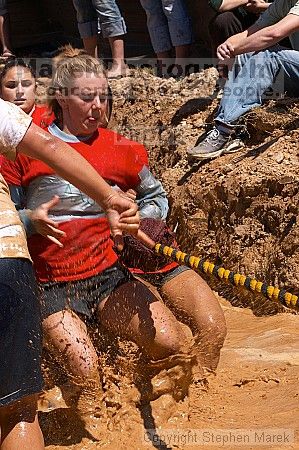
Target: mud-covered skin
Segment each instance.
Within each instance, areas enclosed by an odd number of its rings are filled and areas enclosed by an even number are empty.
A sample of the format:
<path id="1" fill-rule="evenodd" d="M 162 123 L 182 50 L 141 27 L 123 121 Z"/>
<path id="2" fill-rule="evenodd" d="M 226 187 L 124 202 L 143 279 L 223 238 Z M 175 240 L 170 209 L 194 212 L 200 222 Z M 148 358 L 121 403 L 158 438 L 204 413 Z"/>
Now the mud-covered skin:
<path id="1" fill-rule="evenodd" d="M 242 269 L 250 275 L 262 276 L 269 282 L 283 281 L 287 287 L 299 288 L 298 269 L 298 222 L 294 223 L 294 216 L 298 214 L 298 132 L 292 129 L 298 109 L 295 104 L 268 105 L 255 112 L 249 127 L 252 136 L 245 149 L 234 155 L 228 155 L 203 165 L 192 172 L 186 162 L 186 148 L 195 144 L 197 137 L 203 130 L 202 125 L 210 120 L 217 105 L 217 100 L 204 99 L 213 91 L 216 77 L 213 69 L 180 81 L 156 79 L 146 71 L 134 81 L 129 78 L 112 82 L 115 94 L 114 123 L 124 135 L 145 143 L 150 152 L 151 165 L 170 195 L 172 210 L 171 220 L 173 224 L 179 223 L 178 230 L 181 247 L 198 255 L 222 256 L 224 264 L 233 270 Z M 208 389 L 205 382 L 192 385 L 184 402 L 174 403 L 166 394 L 150 402 L 146 410 L 137 409 L 141 398 L 132 394 L 132 379 L 129 374 L 136 372 L 136 349 L 124 342 L 113 349 L 107 336 L 102 338 L 106 344 L 102 348 L 105 361 L 101 360 L 104 378 L 104 389 L 110 395 L 107 405 L 111 425 L 102 427 L 103 442 L 108 449 L 128 449 L 128 442 L 133 450 L 142 448 L 145 425 L 161 424 L 166 429 L 195 429 L 214 428 L 226 429 L 229 422 L 235 428 L 296 428 L 299 420 L 296 391 L 298 382 L 298 363 L 296 359 L 298 344 L 298 317 L 288 314 L 265 317 L 255 317 L 250 310 L 232 307 L 230 303 L 221 300 L 227 323 L 228 332 L 216 374 L 208 378 Z M 81 431 L 79 418 L 68 420 L 62 410 L 54 416 L 44 416 L 44 428 L 49 450 L 67 448 L 92 450 L 96 444 Z M 257 310 L 261 313 L 278 311 L 275 305 L 257 302 Z M 252 307 L 252 297 L 246 299 L 235 290 L 235 300 Z M 258 147 L 280 135 L 280 139 L 270 146 Z M 280 230 L 284 230 L 283 239 L 279 238 Z"/>

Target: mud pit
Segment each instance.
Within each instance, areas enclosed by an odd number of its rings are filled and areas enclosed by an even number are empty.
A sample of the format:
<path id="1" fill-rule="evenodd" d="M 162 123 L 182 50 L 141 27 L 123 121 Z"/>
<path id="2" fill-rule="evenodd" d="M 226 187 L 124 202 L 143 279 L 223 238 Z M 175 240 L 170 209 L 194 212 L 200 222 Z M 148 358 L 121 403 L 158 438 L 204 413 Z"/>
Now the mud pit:
<path id="1" fill-rule="evenodd" d="M 277 284 L 299 294 L 298 260 L 299 253 L 298 194 L 299 145 L 298 140 L 299 109 L 296 103 L 283 100 L 270 103 L 246 116 L 250 135 L 242 151 L 191 168 L 186 161 L 186 149 L 194 144 L 204 129 L 204 123 L 211 122 L 218 101 L 212 96 L 217 74 L 211 69 L 180 81 L 157 79 L 145 71 L 134 77 L 112 82 L 114 97 L 114 114 L 111 126 L 127 136 L 144 143 L 148 147 L 152 169 L 162 181 L 169 194 L 171 205 L 170 225 L 177 225 L 179 240 L 182 249 L 223 263 L 225 267 L 245 273 L 272 284 Z M 117 350 L 108 352 L 102 361 L 104 378 L 110 398 L 106 401 L 110 420 L 100 426 L 102 437 L 100 443 L 93 442 L 86 433 L 80 420 L 70 409 L 62 409 L 40 415 L 48 449 L 66 448 L 75 449 L 107 448 L 112 449 L 145 449 L 144 428 L 156 428 L 161 437 L 163 430 L 178 430 L 177 437 L 189 430 L 198 430 L 198 436 L 189 439 L 189 449 L 203 446 L 201 430 L 265 430 L 276 428 L 297 431 L 295 444 L 282 446 L 280 441 L 271 441 L 272 448 L 299 448 L 298 424 L 299 418 L 298 406 L 299 324 L 298 315 L 290 314 L 274 303 L 239 292 L 209 279 L 213 288 L 231 301 L 220 299 L 227 321 L 228 333 L 216 375 L 209 376 L 207 384 L 191 385 L 189 397 L 175 405 L 168 397 L 152 403 L 151 407 L 140 412 L 135 405 L 138 395 L 130 378 L 135 353 L 131 346 L 121 344 Z M 184 440 L 169 443 L 168 448 L 184 448 Z M 261 439 L 246 448 L 267 448 Z M 206 435 L 210 448 L 221 448 L 221 442 L 213 445 L 211 435 Z M 156 448 L 167 448 L 160 443 L 157 437 Z M 233 447 L 233 440 L 227 443 L 227 448 Z"/>

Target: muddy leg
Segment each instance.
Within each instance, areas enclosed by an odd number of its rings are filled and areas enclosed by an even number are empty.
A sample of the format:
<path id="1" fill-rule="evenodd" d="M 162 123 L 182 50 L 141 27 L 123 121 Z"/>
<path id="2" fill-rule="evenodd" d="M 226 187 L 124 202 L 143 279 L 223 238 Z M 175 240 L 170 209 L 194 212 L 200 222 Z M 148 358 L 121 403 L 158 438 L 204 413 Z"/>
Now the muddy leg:
<path id="1" fill-rule="evenodd" d="M 37 414 L 37 395 L 32 395 L 15 402 L 9 406 L 0 408 L 0 423 L 1 433 L 0 446 L 1 450 L 11 450 L 19 448 L 23 450 L 40 450 L 44 449 L 44 440 L 39 426 Z"/>
<path id="2" fill-rule="evenodd" d="M 98 313 L 100 323 L 108 330 L 117 335 L 123 337 L 136 343 L 148 358 L 154 360 L 158 360 L 177 353 L 185 352 L 187 348 L 186 338 L 179 323 L 167 307 L 154 296 L 154 295 L 147 287 L 137 280 L 134 280 L 123 284 L 115 289 L 109 297 L 100 303 Z"/>
<path id="3" fill-rule="evenodd" d="M 66 369 L 72 382 L 78 387 L 79 393 L 77 403 L 77 409 L 85 424 L 86 429 L 91 433 L 94 438 L 98 439 L 96 431 L 98 423 L 97 415 L 101 415 L 102 392 L 97 355 L 84 323 L 77 315 L 70 311 L 66 310 L 53 314 L 43 321 L 43 328 L 46 344 L 50 351 L 54 353 L 57 358 Z"/>
<path id="4" fill-rule="evenodd" d="M 195 345 L 194 349 L 198 357 L 200 364 L 210 370 L 214 371 L 219 363 L 220 351 L 223 345 L 226 334 L 226 327 L 224 315 L 220 306 L 214 294 L 207 284 L 198 274 L 191 270 L 189 270 L 179 274 L 164 284 L 161 289 L 161 294 L 167 305 L 179 316 L 180 320 L 191 328 L 195 341 Z"/>
<path id="5" fill-rule="evenodd" d="M 99 314 L 99 319 L 102 325 L 114 333 L 134 342 L 142 349 L 143 353 L 153 363 L 148 363 L 141 367 L 139 372 L 143 381 L 138 383 L 139 387 L 143 385 L 147 387 L 142 394 L 146 400 L 156 398 L 168 392 L 178 399 L 182 398 L 186 393 L 191 382 L 191 367 L 194 359 L 188 355 L 189 348 L 181 326 L 167 307 L 141 282 L 135 280 L 119 286 L 105 301 L 100 303 Z M 158 378 L 153 378 L 159 374 Z"/>

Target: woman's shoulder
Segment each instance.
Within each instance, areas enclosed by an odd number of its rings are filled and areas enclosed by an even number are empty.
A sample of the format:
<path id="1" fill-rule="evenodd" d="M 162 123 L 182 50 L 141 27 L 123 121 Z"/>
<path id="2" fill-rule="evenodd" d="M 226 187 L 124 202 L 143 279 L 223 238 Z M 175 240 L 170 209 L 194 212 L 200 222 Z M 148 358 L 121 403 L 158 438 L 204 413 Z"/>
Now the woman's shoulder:
<path id="1" fill-rule="evenodd" d="M 44 129 L 45 129 L 54 121 L 55 117 L 53 112 L 49 109 L 47 105 L 36 105 L 33 110 L 31 114 L 33 122 L 37 125 Z"/>

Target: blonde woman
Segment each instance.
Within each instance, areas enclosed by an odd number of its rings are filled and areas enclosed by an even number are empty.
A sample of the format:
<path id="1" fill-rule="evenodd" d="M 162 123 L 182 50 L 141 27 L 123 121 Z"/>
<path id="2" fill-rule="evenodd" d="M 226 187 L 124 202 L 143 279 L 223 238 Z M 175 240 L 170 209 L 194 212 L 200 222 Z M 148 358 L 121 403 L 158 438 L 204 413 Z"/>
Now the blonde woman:
<path id="1" fill-rule="evenodd" d="M 125 267 L 120 264 L 112 246 L 109 228 L 105 213 L 99 205 L 72 185 L 59 177 L 46 164 L 19 156 L 14 166 L 7 164 L 3 166 L 3 173 L 10 185 L 22 185 L 26 191 L 26 207 L 27 217 L 35 228 L 28 238 L 28 244 L 39 284 L 43 319 L 43 330 L 47 345 L 67 368 L 74 383 L 84 386 L 83 391 L 93 392 L 99 399 L 101 382 L 96 353 L 87 329 L 88 322 L 99 323 L 112 333 L 135 342 L 147 358 L 157 361 L 185 351 L 186 346 L 185 337 L 180 325 L 170 310 L 143 284 L 135 279 Z M 66 142 L 91 163 L 96 171 L 106 179 L 112 187 L 126 191 L 131 188 L 138 190 L 142 177 L 151 176 L 147 164 L 147 155 L 144 147 L 104 128 L 107 124 L 108 90 L 107 78 L 102 65 L 97 59 L 70 48 L 59 61 L 51 86 L 52 98 L 49 104 L 57 119 L 48 128 L 49 134 Z M 160 183 L 156 180 L 153 187 L 152 197 L 158 193 L 158 203 L 165 204 L 165 193 Z M 154 201 L 149 197 L 145 203 Z"/>

